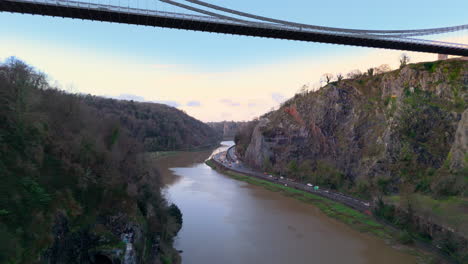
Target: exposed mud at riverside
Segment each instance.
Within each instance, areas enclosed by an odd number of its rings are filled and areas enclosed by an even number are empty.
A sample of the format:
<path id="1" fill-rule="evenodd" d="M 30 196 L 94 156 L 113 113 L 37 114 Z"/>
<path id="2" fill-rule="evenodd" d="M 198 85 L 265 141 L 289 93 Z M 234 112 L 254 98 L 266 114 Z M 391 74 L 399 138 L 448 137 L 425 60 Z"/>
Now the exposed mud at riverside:
<path id="1" fill-rule="evenodd" d="M 176 248 L 183 251 L 182 255 L 183 263 L 193 264 L 210 263 L 387 263 L 415 263 L 417 259 L 385 244 L 383 240 L 354 230 L 344 224 L 326 216 L 316 207 L 254 185 L 232 179 L 213 170 L 203 163 L 213 151 L 189 152 L 161 158 L 157 161 L 164 177 L 167 198 L 178 205 L 182 212 L 184 223 L 175 244 Z M 229 145 L 233 142 L 223 142 Z M 227 149 L 225 145 L 220 149 Z"/>

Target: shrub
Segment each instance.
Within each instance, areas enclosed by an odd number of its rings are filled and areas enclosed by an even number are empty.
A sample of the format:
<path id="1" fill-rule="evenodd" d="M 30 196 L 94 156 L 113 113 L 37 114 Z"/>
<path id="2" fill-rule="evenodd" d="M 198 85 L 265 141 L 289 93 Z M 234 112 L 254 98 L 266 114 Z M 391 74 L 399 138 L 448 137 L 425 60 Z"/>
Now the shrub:
<path id="1" fill-rule="evenodd" d="M 425 70 L 426 70 L 432 73 L 433 72 L 435 71 L 437 64 L 434 62 L 428 62 L 423 64 Z"/>
<path id="2" fill-rule="evenodd" d="M 402 244 L 406 245 L 411 244 L 415 241 L 414 240 L 410 233 L 409 233 L 406 229 L 398 234 L 397 241 Z"/>
<path id="3" fill-rule="evenodd" d="M 169 207 L 169 215 L 171 215 L 177 221 L 175 222 L 182 226 L 183 220 L 182 213 L 179 208 L 175 204 L 171 204 Z"/>

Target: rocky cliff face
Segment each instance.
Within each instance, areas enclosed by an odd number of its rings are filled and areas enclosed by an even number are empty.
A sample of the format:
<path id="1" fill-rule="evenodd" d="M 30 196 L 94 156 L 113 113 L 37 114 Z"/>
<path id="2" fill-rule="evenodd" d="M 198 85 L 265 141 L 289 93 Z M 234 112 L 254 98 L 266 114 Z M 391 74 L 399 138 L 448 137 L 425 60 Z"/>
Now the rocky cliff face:
<path id="1" fill-rule="evenodd" d="M 282 172 L 305 181 L 312 181 L 335 188 L 359 188 L 363 191 L 368 190 L 370 185 L 378 186 L 385 192 L 395 191 L 402 182 L 409 182 L 417 189 L 428 191 L 458 193 L 462 192 L 466 182 L 461 174 L 466 173 L 467 153 L 467 142 L 468 62 L 455 60 L 415 64 L 409 65 L 399 70 L 373 76 L 364 76 L 332 83 L 315 92 L 299 94 L 286 102 L 276 111 L 266 114 L 253 126 L 247 127 L 239 133 L 238 151 L 251 166 L 278 172 Z M 452 184 L 441 190 L 437 190 L 436 182 L 446 181 L 449 174 Z"/>

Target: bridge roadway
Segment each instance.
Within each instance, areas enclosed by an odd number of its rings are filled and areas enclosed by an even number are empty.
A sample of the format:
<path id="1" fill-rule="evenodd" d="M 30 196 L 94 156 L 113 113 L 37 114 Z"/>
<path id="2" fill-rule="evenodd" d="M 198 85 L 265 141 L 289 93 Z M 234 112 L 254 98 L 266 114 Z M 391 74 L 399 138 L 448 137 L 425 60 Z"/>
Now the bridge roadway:
<path id="1" fill-rule="evenodd" d="M 133 8 L 64 0 L 0 0 L 0 11 L 18 13 L 101 21 L 160 27 L 230 34 L 303 41 L 380 48 L 434 53 L 464 56 L 468 56 L 468 45 L 407 38 L 380 38 L 362 34 L 342 34 L 308 30 L 304 28 L 281 25 L 270 23 L 243 23 L 209 16 L 193 15 Z M 191 43 L 187 43 L 188 49 Z"/>
<path id="2" fill-rule="evenodd" d="M 313 187 L 301 183 L 295 182 L 285 177 L 282 178 L 263 174 L 252 169 L 246 166 L 239 160 L 234 152 L 234 146 L 225 151 L 215 154 L 212 158 L 217 164 L 217 165 L 229 170 L 246 175 L 258 178 L 278 184 L 280 184 L 303 191 L 321 196 L 346 205 L 354 209 L 370 215 L 371 206 L 370 202 L 359 199 L 329 190 L 323 189 L 314 190 Z"/>

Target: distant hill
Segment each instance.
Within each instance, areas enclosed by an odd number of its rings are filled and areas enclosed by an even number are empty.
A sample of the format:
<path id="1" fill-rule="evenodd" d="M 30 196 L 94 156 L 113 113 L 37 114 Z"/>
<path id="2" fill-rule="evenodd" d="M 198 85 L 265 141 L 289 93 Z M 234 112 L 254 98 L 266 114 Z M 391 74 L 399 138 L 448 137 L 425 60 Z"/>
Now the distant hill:
<path id="1" fill-rule="evenodd" d="M 130 101 L 111 99 L 95 96 L 88 95 L 79 97 L 81 101 L 94 108 L 102 115 L 114 120 L 118 121 L 119 125 L 123 126 L 130 131 L 131 135 L 141 142 L 142 142 L 146 151 L 189 150 L 203 148 L 216 145 L 221 139 L 219 134 L 209 126 L 202 122 L 173 107 L 162 104 Z"/>
<path id="2" fill-rule="evenodd" d="M 224 139 L 226 139 L 233 140 L 236 133 L 245 126 L 248 122 L 244 122 L 226 121 L 223 121 L 219 122 L 208 122 L 207 125 L 214 129 L 217 133 L 219 135 Z"/>

